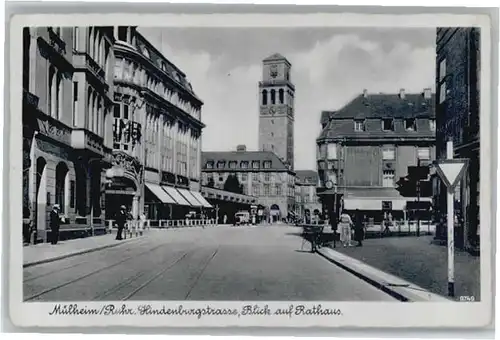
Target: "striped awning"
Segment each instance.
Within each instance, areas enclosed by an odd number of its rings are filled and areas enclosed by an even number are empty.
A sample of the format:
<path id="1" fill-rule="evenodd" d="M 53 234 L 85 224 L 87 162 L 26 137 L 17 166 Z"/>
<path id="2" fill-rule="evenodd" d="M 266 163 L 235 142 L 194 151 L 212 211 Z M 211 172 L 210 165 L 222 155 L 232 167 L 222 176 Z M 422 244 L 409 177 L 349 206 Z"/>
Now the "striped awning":
<path id="1" fill-rule="evenodd" d="M 201 207 L 202 205 L 191 193 L 189 190 L 185 189 L 178 188 L 179 193 L 189 202 L 191 206 L 197 207 Z"/>
<path id="2" fill-rule="evenodd" d="M 167 186 L 161 186 L 176 202 L 176 203 L 180 205 L 191 206 L 191 204 L 178 192 L 176 188 L 171 187 Z"/>
<path id="3" fill-rule="evenodd" d="M 202 207 L 209 208 L 213 208 L 213 206 L 202 196 L 200 192 L 192 191 L 191 190 L 191 194 L 204 206 Z"/>
<path id="4" fill-rule="evenodd" d="M 163 203 L 172 204 L 176 204 L 176 203 L 172 197 L 160 187 L 160 185 L 152 183 L 146 183 L 146 187 Z"/>

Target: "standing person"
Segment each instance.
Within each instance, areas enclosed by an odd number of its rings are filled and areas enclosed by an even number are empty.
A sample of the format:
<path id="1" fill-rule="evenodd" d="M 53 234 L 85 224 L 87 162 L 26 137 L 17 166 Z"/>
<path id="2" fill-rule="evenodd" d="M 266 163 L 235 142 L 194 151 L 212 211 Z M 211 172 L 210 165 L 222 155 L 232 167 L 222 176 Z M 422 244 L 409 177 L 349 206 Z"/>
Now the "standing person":
<path id="1" fill-rule="evenodd" d="M 360 213 L 358 209 L 357 208 L 355 214 L 354 233 L 354 237 L 357 242 L 358 242 L 357 246 L 359 247 L 362 246 L 362 242 L 364 234 L 364 219 L 362 215 Z"/>
<path id="2" fill-rule="evenodd" d="M 344 247 L 345 247 L 351 246 L 351 228 L 353 224 L 351 217 L 346 213 L 342 213 L 340 217 L 340 223 L 339 223 L 341 230 L 341 241 Z"/>
<path id="3" fill-rule="evenodd" d="M 223 219 L 223 224 L 226 224 L 227 222 L 227 216 L 228 215 L 224 214 Z"/>
<path id="4" fill-rule="evenodd" d="M 52 211 L 50 213 L 50 218 L 51 238 L 51 244 L 55 245 L 58 243 L 59 235 L 59 231 L 61 220 L 59 214 L 60 208 L 59 204 L 54 204 L 53 207 Z"/>
<path id="5" fill-rule="evenodd" d="M 140 215 L 139 233 L 142 237 L 143 233 L 143 231 L 145 227 L 146 223 L 146 216 L 144 212 Z"/>
<path id="6" fill-rule="evenodd" d="M 116 224 L 118 229 L 117 232 L 116 240 L 122 240 L 122 233 L 128 218 L 128 215 L 126 211 L 126 208 L 123 204 L 120 208 L 120 210 L 117 214 L 115 218 Z"/>

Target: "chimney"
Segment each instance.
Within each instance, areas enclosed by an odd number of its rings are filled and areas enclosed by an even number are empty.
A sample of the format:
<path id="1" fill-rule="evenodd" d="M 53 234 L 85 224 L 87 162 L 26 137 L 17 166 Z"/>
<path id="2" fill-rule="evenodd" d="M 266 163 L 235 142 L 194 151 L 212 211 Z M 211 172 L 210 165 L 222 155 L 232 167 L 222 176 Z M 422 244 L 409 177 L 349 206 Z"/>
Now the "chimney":
<path id="1" fill-rule="evenodd" d="M 405 99 L 405 89 L 403 88 L 401 88 L 399 92 L 399 96 L 401 99 Z"/>
<path id="2" fill-rule="evenodd" d="M 431 99 L 431 88 L 424 88 L 423 93 L 424 98 L 427 99 Z"/>
<path id="3" fill-rule="evenodd" d="M 368 93 L 367 89 L 364 89 L 363 92 L 363 97 L 366 98 L 368 94 Z"/>
<path id="4" fill-rule="evenodd" d="M 236 151 L 241 152 L 245 152 L 246 150 L 246 146 L 244 145 L 238 145 L 236 149 Z"/>

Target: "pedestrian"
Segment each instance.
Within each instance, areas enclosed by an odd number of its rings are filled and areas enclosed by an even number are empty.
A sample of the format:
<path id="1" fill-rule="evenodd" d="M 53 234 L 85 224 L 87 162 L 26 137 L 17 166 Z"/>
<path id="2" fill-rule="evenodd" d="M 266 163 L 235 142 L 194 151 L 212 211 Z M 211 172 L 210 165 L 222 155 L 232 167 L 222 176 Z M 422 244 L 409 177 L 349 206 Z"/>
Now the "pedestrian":
<path id="1" fill-rule="evenodd" d="M 61 222 L 60 215 L 59 217 L 60 208 L 59 204 L 54 204 L 53 207 L 52 211 L 50 213 L 50 218 L 51 238 L 51 244 L 55 245 L 58 243 L 59 237 L 59 230 Z"/>
<path id="2" fill-rule="evenodd" d="M 145 229 L 146 221 L 146 216 L 143 211 L 140 216 L 139 232 L 142 237 L 143 234 L 143 230 Z"/>
<path id="3" fill-rule="evenodd" d="M 355 220 L 354 225 L 354 237 L 357 242 L 358 242 L 357 246 L 359 247 L 362 246 L 362 242 L 364 235 L 364 219 L 358 209 L 356 209 L 355 216 L 354 215 Z"/>
<path id="4" fill-rule="evenodd" d="M 351 217 L 346 213 L 342 213 L 340 217 L 340 221 L 339 225 L 341 229 L 341 241 L 344 247 L 352 246 L 351 245 L 351 230 L 353 223 Z"/>
<path id="5" fill-rule="evenodd" d="M 223 219 L 223 224 L 226 224 L 227 222 L 227 216 L 228 215 L 224 214 Z"/>
<path id="6" fill-rule="evenodd" d="M 120 209 L 115 218 L 116 223 L 117 227 L 117 233 L 116 240 L 122 240 L 122 234 L 125 227 L 125 225 L 128 219 L 128 214 L 124 205 L 123 204 L 120 208 Z"/>

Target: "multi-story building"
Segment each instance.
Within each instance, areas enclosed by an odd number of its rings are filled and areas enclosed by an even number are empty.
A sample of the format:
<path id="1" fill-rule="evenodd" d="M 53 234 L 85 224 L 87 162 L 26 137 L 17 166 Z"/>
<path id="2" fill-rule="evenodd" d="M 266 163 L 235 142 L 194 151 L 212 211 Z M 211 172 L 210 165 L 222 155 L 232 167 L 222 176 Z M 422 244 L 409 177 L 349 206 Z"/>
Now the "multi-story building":
<path id="1" fill-rule="evenodd" d="M 459 247 L 479 250 L 479 234 L 480 160 L 479 156 L 480 144 L 479 139 L 480 105 L 480 28 L 438 28 L 436 36 L 436 80 L 437 154 L 437 158 L 446 158 L 446 144 L 449 139 L 453 141 L 455 158 L 465 158 L 469 160 L 468 171 L 457 188 L 455 197 L 458 201 L 456 214 L 463 223 L 454 243 Z M 446 188 L 442 184 L 436 187 L 437 202 L 436 207 L 439 213 L 446 214 Z M 445 225 L 438 226 L 437 235 L 446 238 Z"/>
<path id="2" fill-rule="evenodd" d="M 127 205 L 135 218 L 144 209 L 148 219 L 175 219 L 182 218 L 190 211 L 212 206 L 200 195 L 200 177 L 201 133 L 204 125 L 201 121 L 201 108 L 203 103 L 196 95 L 185 74 L 164 56 L 134 27 L 115 27 L 115 60 L 114 67 L 115 105 L 113 113 L 113 166 L 111 173 L 113 180 L 107 191 L 107 200 L 111 217 L 120 205 Z"/>
<path id="3" fill-rule="evenodd" d="M 103 228 L 104 209 L 103 190 L 106 168 L 110 166 L 112 142 L 113 78 L 114 55 L 112 47 L 114 43 L 112 27 L 30 27 L 23 30 L 23 144 L 24 162 L 23 177 L 24 201 L 23 218 L 36 229 L 36 240 L 45 240 L 50 232 L 48 224 L 49 212 L 54 204 L 59 204 L 66 221 L 61 228 L 62 238 L 73 232 L 85 232 L 89 228 Z"/>
<path id="4" fill-rule="evenodd" d="M 246 151 L 246 146 L 238 146 L 237 151 L 221 152 L 202 152 L 202 159 L 203 185 L 210 186 L 220 189 L 224 189 L 224 183 L 230 175 L 236 175 L 242 187 L 243 194 L 258 197 L 258 203 L 266 207 L 267 214 L 273 221 L 277 221 L 288 216 L 289 214 L 294 212 L 294 197 L 295 193 L 294 184 L 294 178 L 295 174 L 277 155 L 272 152 L 266 151 Z"/>
<path id="5" fill-rule="evenodd" d="M 401 196 L 395 187 L 398 179 L 407 175 L 408 167 L 419 163 L 423 166 L 430 165 L 435 158 L 435 128 L 434 97 L 429 88 L 418 94 L 406 94 L 402 88 L 398 94 L 369 94 L 366 90 L 336 112 L 323 112 L 322 117 L 323 130 L 317 140 L 317 160 L 321 194 L 326 195 L 325 201 L 343 202 L 343 209 L 349 211 L 357 209 L 374 218 L 380 218 L 383 208 L 391 207 L 394 217 L 402 217 L 407 201 L 416 199 Z M 431 200 L 426 197 L 421 200 Z"/>
<path id="6" fill-rule="evenodd" d="M 307 213 L 312 215 L 322 213 L 322 205 L 316 191 L 319 181 L 317 172 L 313 170 L 296 170 L 295 191 L 295 212 L 297 216 L 303 216 Z"/>
<path id="7" fill-rule="evenodd" d="M 259 83 L 260 100 L 259 107 L 259 147 L 261 151 L 269 151 L 274 153 L 288 166 L 293 170 L 294 164 L 294 104 L 295 88 L 291 81 L 291 65 L 289 61 L 280 54 L 276 53 L 263 60 L 263 70 L 262 79 Z"/>

